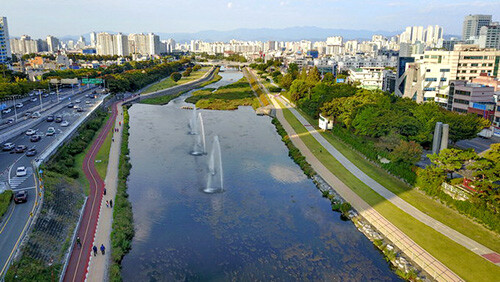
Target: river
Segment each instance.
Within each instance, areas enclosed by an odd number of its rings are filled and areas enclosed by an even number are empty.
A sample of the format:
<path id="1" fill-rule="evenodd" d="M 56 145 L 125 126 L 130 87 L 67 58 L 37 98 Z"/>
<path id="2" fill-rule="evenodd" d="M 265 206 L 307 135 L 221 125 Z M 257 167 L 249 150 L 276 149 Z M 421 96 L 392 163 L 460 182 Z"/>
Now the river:
<path id="1" fill-rule="evenodd" d="M 340 213 L 331 212 L 330 204 L 290 158 L 286 147 L 267 116 L 257 116 L 249 106 L 235 111 L 219 111 L 201 110 L 209 149 L 216 134 L 220 139 L 224 177 L 224 193 L 209 194 L 202 192 L 206 185 L 208 156 L 190 156 L 196 136 L 188 135 L 188 123 L 191 116 L 191 110 L 181 109 L 189 92 L 163 106 L 136 104 L 130 108 L 130 155 L 132 166 L 128 187 L 134 215 L 135 235 L 130 253 L 126 255 L 122 263 L 122 275 L 125 281 L 242 281 L 255 280 L 300 281 L 307 280 L 338 281 L 399 280 L 381 254 L 365 236 L 356 229 L 352 222 L 340 220 Z M 207 87 L 217 87 L 231 83 L 242 77 L 241 71 L 227 70 L 221 73 L 223 79 Z"/>

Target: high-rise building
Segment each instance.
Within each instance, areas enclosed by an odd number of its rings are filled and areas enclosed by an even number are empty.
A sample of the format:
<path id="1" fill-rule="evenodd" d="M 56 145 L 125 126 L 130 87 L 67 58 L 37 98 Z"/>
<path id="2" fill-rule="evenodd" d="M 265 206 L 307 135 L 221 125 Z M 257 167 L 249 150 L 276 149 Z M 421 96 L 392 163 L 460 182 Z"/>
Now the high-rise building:
<path id="1" fill-rule="evenodd" d="M 121 33 L 117 33 L 119 34 L 114 35 L 114 43 L 116 46 L 116 55 L 121 56 L 128 56 L 129 54 L 129 49 L 128 36 L 125 35 Z"/>
<path id="2" fill-rule="evenodd" d="M 492 16 L 490 15 L 469 15 L 465 17 L 463 24 L 462 36 L 462 40 L 467 40 L 471 38 L 472 37 L 478 37 L 480 32 L 481 27 L 485 26 L 490 25 L 492 20 Z"/>
<path id="3" fill-rule="evenodd" d="M 424 43 L 428 45 L 433 45 L 437 44 L 439 40 L 443 38 L 443 31 L 442 27 L 437 25 L 433 26 L 428 26 L 425 30 L 423 26 L 418 26 L 406 27 L 405 31 L 400 35 L 400 43 L 410 43 L 415 44 L 416 42 L 420 42 Z"/>
<path id="4" fill-rule="evenodd" d="M 160 54 L 160 41 L 159 36 L 154 34 L 155 33 L 149 33 L 147 36 L 148 47 L 148 51 L 147 54 L 151 55 Z"/>
<path id="5" fill-rule="evenodd" d="M 7 18 L 5 17 L 0 17 L 0 63 L 3 64 L 8 63 L 11 58 L 11 49 L 10 47 L 9 36 Z"/>
<path id="6" fill-rule="evenodd" d="M 478 43 L 480 48 L 493 48 L 500 49 L 500 24 L 497 22 L 481 27 L 479 37 Z"/>
<path id="7" fill-rule="evenodd" d="M 98 55 L 114 55 L 116 54 L 116 50 L 115 45 L 113 39 L 113 35 L 105 32 L 102 32 L 97 34 L 96 43 L 96 51 Z"/>
<path id="8" fill-rule="evenodd" d="M 22 55 L 26 54 L 37 53 L 38 51 L 38 47 L 37 42 L 36 40 L 32 40 L 30 36 L 26 35 L 22 35 L 20 39 L 14 38 L 10 39 L 11 52 L 14 54 L 18 54 Z"/>
<path id="9" fill-rule="evenodd" d="M 97 37 L 96 32 L 91 32 L 90 35 L 90 41 L 91 47 L 96 47 L 97 43 Z"/>
<path id="10" fill-rule="evenodd" d="M 47 37 L 48 52 L 54 53 L 58 51 L 60 48 L 60 43 L 59 39 L 53 36 L 49 35 Z"/>

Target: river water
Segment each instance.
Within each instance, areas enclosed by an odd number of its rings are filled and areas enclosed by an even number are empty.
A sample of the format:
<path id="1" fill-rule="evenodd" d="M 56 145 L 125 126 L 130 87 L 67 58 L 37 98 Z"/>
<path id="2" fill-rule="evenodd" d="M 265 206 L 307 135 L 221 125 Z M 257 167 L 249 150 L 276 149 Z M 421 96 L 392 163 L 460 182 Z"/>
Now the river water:
<path id="1" fill-rule="evenodd" d="M 190 156 L 196 136 L 188 135 L 188 122 L 192 112 L 181 108 L 188 93 L 163 106 L 136 104 L 130 108 L 130 154 L 132 166 L 128 187 L 134 215 L 135 235 L 130 253 L 122 261 L 124 281 L 270 281 L 301 281 L 306 280 L 339 281 L 398 280 L 383 257 L 366 237 L 357 230 L 351 222 L 341 220 L 339 214 L 331 211 L 329 201 L 323 198 L 311 180 L 306 178 L 298 166 L 289 158 L 287 149 L 268 117 L 256 115 L 250 107 L 241 107 L 236 111 L 202 111 L 209 149 L 214 135 L 218 135 L 221 146 L 225 193 L 207 194 L 201 190 L 206 187 L 208 156 Z M 231 83 L 242 77 L 241 72 L 227 70 L 221 74 L 224 79 L 208 87 L 217 87 Z"/>

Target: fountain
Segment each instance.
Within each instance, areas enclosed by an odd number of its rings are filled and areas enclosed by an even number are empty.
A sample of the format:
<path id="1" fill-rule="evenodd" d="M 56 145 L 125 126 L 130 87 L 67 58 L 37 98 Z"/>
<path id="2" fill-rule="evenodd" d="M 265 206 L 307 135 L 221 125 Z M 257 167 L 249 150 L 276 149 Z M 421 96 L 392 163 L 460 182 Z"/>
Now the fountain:
<path id="1" fill-rule="evenodd" d="M 224 191 L 223 186 L 223 171 L 221 155 L 221 151 L 220 144 L 218 136 L 214 136 L 213 143 L 209 158 L 208 167 L 209 173 L 208 171 L 208 176 L 207 185 L 203 191 L 207 193 L 211 193 L 222 192 Z"/>
<path id="2" fill-rule="evenodd" d="M 201 113 L 198 113 L 197 120 L 193 123 L 193 127 L 191 128 L 196 128 L 196 132 L 198 127 L 198 125 L 200 129 L 200 133 L 197 132 L 194 134 L 198 134 L 194 144 L 193 149 L 191 152 L 191 155 L 198 156 L 202 155 L 206 153 L 206 144 L 204 127 L 203 120 Z"/>
<path id="3" fill-rule="evenodd" d="M 192 111 L 192 116 L 190 120 L 189 121 L 189 126 L 190 130 L 189 134 L 192 135 L 197 135 L 198 133 L 198 126 L 197 119 L 198 119 L 196 106 L 194 106 Z"/>

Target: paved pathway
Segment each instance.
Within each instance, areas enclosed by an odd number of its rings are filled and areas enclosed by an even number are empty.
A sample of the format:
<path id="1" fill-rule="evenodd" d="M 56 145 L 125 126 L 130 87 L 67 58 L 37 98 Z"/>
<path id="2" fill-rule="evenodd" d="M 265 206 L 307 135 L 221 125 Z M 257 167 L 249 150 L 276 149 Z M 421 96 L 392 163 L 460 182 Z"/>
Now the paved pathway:
<path id="1" fill-rule="evenodd" d="M 105 180 L 106 194 L 102 199 L 101 204 L 101 211 L 99 217 L 97 228 L 94 240 L 94 244 L 98 247 L 102 244 L 104 244 L 106 248 L 105 256 L 99 253 L 97 256 L 91 256 L 88 268 L 89 270 L 86 279 L 88 281 L 107 281 L 109 268 L 111 261 L 111 244 L 110 237 L 112 229 L 113 213 L 113 208 L 106 206 L 106 201 L 113 200 L 114 204 L 118 181 L 119 159 L 121 151 L 121 146 L 123 122 L 123 110 L 120 102 L 117 106 L 117 117 L 115 121 L 115 128 L 119 130 L 118 132 L 114 132 L 113 135 L 114 140 L 111 145 L 110 150 L 107 171 Z"/>
<path id="2" fill-rule="evenodd" d="M 112 106 L 112 114 L 87 154 L 84 159 L 83 166 L 83 170 L 86 176 L 89 181 L 90 191 L 84 210 L 80 225 L 76 235 L 80 237 L 82 246 L 80 247 L 75 246 L 70 256 L 68 265 L 64 277 L 64 281 L 83 281 L 88 270 L 87 268 L 94 240 L 94 236 L 99 215 L 103 189 L 104 185 L 103 181 L 97 172 L 94 165 L 96 156 L 106 137 L 113 125 L 117 115 L 116 102 Z"/>
<path id="3" fill-rule="evenodd" d="M 396 195 L 367 175 L 349 160 L 333 146 L 293 107 L 288 107 L 289 109 L 299 121 L 318 142 L 335 158 L 347 169 L 355 176 L 373 190 L 396 206 L 416 219 L 461 245 L 491 262 L 500 266 L 500 255 L 492 250 L 455 230 L 429 216 L 416 208 Z M 259 83 L 269 96 L 270 94 L 259 81 Z M 284 104 L 290 105 L 280 97 Z"/>

